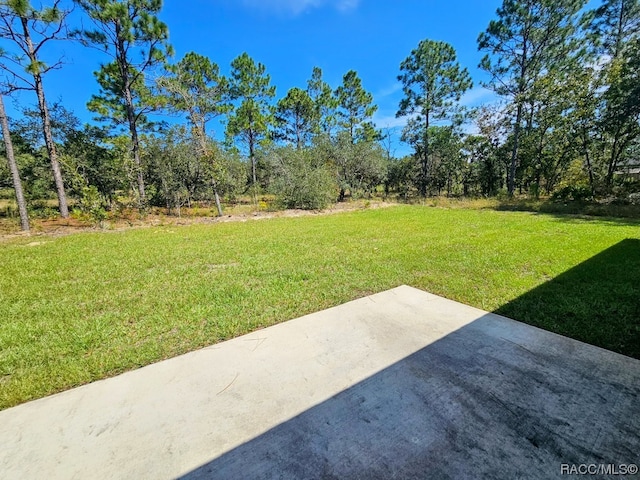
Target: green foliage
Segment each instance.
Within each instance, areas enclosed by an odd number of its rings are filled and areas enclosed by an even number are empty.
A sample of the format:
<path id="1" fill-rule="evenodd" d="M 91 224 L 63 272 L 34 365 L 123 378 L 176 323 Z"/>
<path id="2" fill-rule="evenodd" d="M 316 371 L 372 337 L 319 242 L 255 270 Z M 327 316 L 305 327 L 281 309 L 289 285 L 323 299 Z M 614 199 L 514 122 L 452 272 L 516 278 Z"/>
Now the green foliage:
<path id="1" fill-rule="evenodd" d="M 75 114 L 56 102 L 49 107 L 51 132 L 55 142 L 65 180 L 65 185 L 70 195 L 81 198 L 83 194 L 83 188 L 91 185 L 96 187 L 105 201 L 109 203 L 113 200 L 116 190 L 127 189 L 125 170 L 122 157 L 118 157 L 116 150 L 109 145 L 109 138 L 106 131 L 98 127 L 85 125 L 83 128 Z M 25 171 L 25 181 L 29 198 L 51 198 L 55 192 L 42 143 L 42 128 L 39 110 L 25 109 L 21 120 L 14 122 L 15 128 L 14 142 L 16 149 L 22 156 L 20 162 Z M 29 161 L 24 155 L 32 157 Z"/>
<path id="2" fill-rule="evenodd" d="M 70 12 L 60 8 L 60 1 L 55 1 L 53 7 L 42 6 L 35 8 L 29 0 L 5 0 L 0 3 L 0 37 L 8 49 L 0 48 L 0 70 L 7 75 L 0 84 L 0 90 L 8 92 L 18 89 L 36 90 L 36 84 L 40 81 L 39 77 L 60 66 L 59 60 L 50 65 L 42 59 L 43 49 L 50 41 L 66 39 L 67 33 L 67 18 Z"/>
<path id="3" fill-rule="evenodd" d="M 426 119 L 438 120 L 451 119 L 455 112 L 456 104 L 464 93 L 473 86 L 468 70 L 458 64 L 455 50 L 452 46 L 444 42 L 428 40 L 423 40 L 401 64 L 400 69 L 402 73 L 398 78 L 403 86 L 404 97 L 401 101 L 397 115 L 399 117 L 413 114 L 418 114 Z"/>
<path id="4" fill-rule="evenodd" d="M 145 83 L 145 79 L 141 72 L 136 70 L 131 66 L 127 66 L 127 75 L 124 79 L 118 62 L 112 62 L 103 66 L 99 71 L 94 73 L 100 89 L 99 94 L 93 95 L 87 105 L 88 110 L 97 114 L 96 120 L 109 123 L 110 127 L 117 131 L 130 129 L 128 122 L 128 109 L 133 108 L 135 113 L 134 122 L 137 128 L 151 126 L 147 115 L 159 107 L 157 102 L 158 98 L 154 96 L 149 86 Z"/>
<path id="5" fill-rule="evenodd" d="M 640 34 L 640 2 L 636 0 L 603 0 L 601 5 L 591 13 L 591 29 L 594 34 L 592 38 L 598 54 L 606 55 L 616 59 L 622 55 L 627 45 L 631 44 Z"/>
<path id="6" fill-rule="evenodd" d="M 348 191 L 354 199 L 363 194 L 371 194 L 377 186 L 384 182 L 387 174 L 387 160 L 384 152 L 378 143 L 364 140 L 353 143 L 348 131 L 341 131 L 335 139 L 323 136 L 317 138 L 315 149 L 321 156 L 331 163 L 337 174 L 336 178 L 340 191 L 339 201 L 343 201 Z"/>
<path id="7" fill-rule="evenodd" d="M 372 141 L 378 139 L 379 135 L 372 122 L 372 118 L 378 107 L 373 102 L 373 98 L 372 94 L 363 89 L 361 80 L 355 71 L 351 70 L 344 75 L 342 84 L 336 89 L 335 94 L 338 106 L 337 114 L 338 124 L 342 129 L 347 131 L 351 142 L 354 143 L 359 140 Z"/>
<path id="8" fill-rule="evenodd" d="M 314 105 L 314 117 L 313 132 L 316 134 L 323 134 L 331 136 L 336 126 L 337 120 L 338 99 L 335 97 L 331 88 L 323 79 L 322 74 L 322 70 L 318 67 L 314 67 L 310 78 L 307 83 L 307 92 Z"/>
<path id="9" fill-rule="evenodd" d="M 391 159 L 388 168 L 387 178 L 385 184 L 385 192 L 388 194 L 392 192 L 396 193 L 406 201 L 412 192 L 415 185 L 417 185 L 417 179 L 419 174 L 415 160 L 412 156 L 407 156 L 400 159 Z"/>
<path id="10" fill-rule="evenodd" d="M 150 197 L 152 205 L 164 206 L 170 211 L 180 214 L 181 208 L 198 200 L 211 201 L 214 197 L 214 183 L 219 194 L 232 199 L 246 186 L 246 166 L 234 155 L 223 151 L 214 143 L 209 140 L 207 146 L 207 155 L 202 155 L 200 139 L 183 127 L 177 126 L 168 130 L 161 136 L 145 137 L 144 142 L 143 157 L 148 168 L 147 175 L 154 192 Z"/>
<path id="11" fill-rule="evenodd" d="M 523 122 L 528 113 L 527 108 L 535 109 L 536 95 L 539 79 L 547 72 L 564 72 L 582 53 L 581 38 L 575 34 L 578 27 L 579 19 L 578 14 L 587 0 L 538 0 L 534 1 L 512 0 L 504 0 L 502 5 L 497 11 L 498 19 L 490 22 L 487 30 L 478 36 L 478 48 L 487 52 L 479 66 L 490 75 L 492 79 L 485 85 L 510 102 L 509 114 L 513 116 L 512 149 L 507 182 L 509 194 L 513 196 L 516 186 L 516 174 L 521 162 L 519 151 Z"/>
<path id="12" fill-rule="evenodd" d="M 155 195 L 150 199 L 152 204 L 166 206 L 169 211 L 173 211 L 179 214 L 181 207 L 188 204 L 195 199 L 197 192 L 202 189 L 205 182 L 205 166 L 203 158 L 197 155 L 194 141 L 183 127 L 174 127 L 159 137 L 146 137 L 144 143 L 143 155 L 149 170 L 149 180 L 155 187 Z"/>
<path id="13" fill-rule="evenodd" d="M 477 187 L 479 193 L 486 196 L 491 196 L 496 194 L 503 176 L 500 163 L 497 156 L 497 150 L 494 145 L 488 138 L 483 135 L 469 135 L 463 140 L 462 153 L 466 160 L 468 167 L 464 187 L 466 195 L 473 194 Z"/>
<path id="14" fill-rule="evenodd" d="M 275 123 L 276 127 L 275 136 L 276 139 L 283 140 L 293 145 L 298 149 L 308 144 L 314 131 L 314 127 L 316 122 L 316 107 L 313 101 L 307 92 L 299 88 L 295 87 L 287 91 L 287 95 L 278 102 L 275 115 Z"/>
<path id="15" fill-rule="evenodd" d="M 88 216 L 95 224 L 100 224 L 106 219 L 107 215 L 100 193 L 94 185 L 82 188 L 82 195 L 79 200 L 78 205 L 80 211 Z"/>
<path id="16" fill-rule="evenodd" d="M 154 96 L 146 82 L 145 76 L 150 70 L 164 62 L 174 52 L 168 41 L 168 28 L 157 16 L 162 6 L 162 0 L 76 0 L 93 22 L 96 29 L 76 32 L 77 37 L 87 44 L 105 51 L 113 61 L 104 65 L 96 74 L 100 90 L 99 95 L 94 95 L 88 105 L 89 109 L 99 114 L 101 119 L 110 119 L 113 126 L 127 125 L 131 138 L 133 160 L 136 171 L 139 206 L 144 207 L 145 197 L 145 184 L 141 159 L 138 130 L 147 124 L 146 114 L 158 108 L 161 98 Z"/>
<path id="17" fill-rule="evenodd" d="M 82 128 L 81 122 L 75 114 L 59 102 L 48 105 L 49 118 L 52 137 L 58 146 L 63 144 L 80 129 Z M 44 142 L 42 136 L 42 121 L 39 109 L 29 108 L 24 108 L 21 112 L 21 117 L 12 122 L 15 132 L 21 139 L 24 142 L 32 148 L 44 146 Z"/>
<path id="18" fill-rule="evenodd" d="M 431 140 L 431 156 L 432 160 L 431 165 L 432 172 L 430 174 L 431 184 L 439 196 L 443 190 L 449 195 L 462 193 L 457 190 L 457 186 L 461 184 L 464 161 L 461 151 L 462 147 L 460 134 L 454 127 L 431 126 L 429 136 Z"/>
<path id="19" fill-rule="evenodd" d="M 32 8 L 30 1 L 13 0 L 0 3 L 0 39 L 10 46 L 8 50 L 0 47 L 0 71 L 2 75 L 0 82 L 0 93 L 12 92 L 16 90 L 30 90 L 36 93 L 44 142 L 49 159 L 57 195 L 60 215 L 65 219 L 69 214 L 63 178 L 51 130 L 50 119 L 43 81 L 43 76 L 52 70 L 60 67 L 63 62 L 61 58 L 49 65 L 43 60 L 49 42 L 67 39 L 68 29 L 67 18 L 71 11 L 59 9 L 61 1 L 55 0 L 52 7 Z"/>
<path id="20" fill-rule="evenodd" d="M 192 51 L 174 65 L 164 64 L 172 53 L 166 25 L 159 19 L 162 0 L 76 0 L 89 19 L 88 28 L 73 34 L 85 44 L 104 52 L 108 57 L 96 75 L 100 91 L 89 101 L 89 108 L 113 127 L 112 135 L 129 131 L 129 139 L 109 136 L 106 131 L 81 126 L 73 114 L 57 104 L 48 105 L 50 141 L 42 142 L 42 110 L 24 110 L 21 121 L 11 123 L 28 200 L 47 199 L 67 188 L 80 201 L 86 188 L 95 187 L 107 207 L 137 191 L 138 206 L 144 207 L 145 182 L 150 181 L 152 202 L 175 209 L 196 200 L 211 201 L 216 192 L 230 199 L 249 191 L 254 197 L 275 187 L 283 171 L 273 159 L 274 145 L 287 144 L 331 166 L 341 199 L 369 194 L 384 182 L 386 190 L 407 199 L 411 195 L 499 195 L 505 188 L 510 196 L 581 198 L 588 188 L 594 200 L 615 197 L 623 202 L 639 185 L 631 172 L 637 163 L 640 141 L 640 4 L 638 0 L 602 0 L 601 5 L 585 12 L 586 0 L 504 0 L 486 30 L 478 36 L 478 47 L 486 54 L 480 65 L 490 76 L 486 85 L 503 100 L 472 113 L 478 131 L 462 135 L 466 112 L 460 105 L 461 96 L 473 86 L 467 70 L 458 63 L 455 50 L 447 43 L 424 39 L 401 64 L 398 78 L 404 91 L 396 115 L 408 119 L 401 138 L 415 149 L 412 159 L 393 160 L 389 135 L 385 155 L 375 143 L 385 141 L 372 122 L 377 106 L 356 72 L 348 70 L 335 90 L 324 81 L 322 69 L 314 67 L 305 89 L 293 87 L 274 105 L 275 89 L 265 67 L 244 53 L 233 60 L 228 79 L 210 59 Z M 67 36 L 65 11 L 58 0 L 50 7 L 33 7 L 29 0 L 0 1 L 0 37 L 6 40 L 0 52 L 0 69 L 9 73 L 0 89 L 35 88 L 36 78 L 61 64 L 44 57 L 46 42 Z M 139 137 L 158 134 L 165 125 L 149 121 L 158 109 L 185 116 L 191 129 L 180 134 L 170 132 L 168 141 L 144 139 L 153 154 L 142 151 Z M 46 171 L 45 145 L 49 157 L 58 150 L 65 182 L 52 183 Z M 225 150 L 208 137 L 208 121 L 224 116 L 226 127 Z M 6 170 L 0 165 L 0 189 L 11 186 Z M 287 153 L 284 165 L 295 171 L 305 171 Z M 32 33 L 35 49 L 30 55 L 26 45 L 27 32 Z M 161 66 L 165 69 L 156 82 L 151 80 Z"/>
<path id="21" fill-rule="evenodd" d="M 24 144 L 19 136 L 12 134 L 13 143 L 17 166 L 20 173 L 24 195 L 27 201 L 32 204 L 38 200 L 43 200 L 53 198 L 55 190 L 50 172 L 50 168 L 46 154 L 43 150 L 33 151 Z M 13 185 L 11 179 L 11 174 L 8 167 L 3 141 L 0 151 L 0 187 L 13 189 Z"/>
<path id="22" fill-rule="evenodd" d="M 640 37 L 626 48 L 624 56 L 613 60 L 606 70 L 606 76 L 609 87 L 602 95 L 604 105 L 600 121 L 602 130 L 610 140 L 607 179 L 608 186 L 611 186 L 613 175 L 623 160 L 628 149 L 636 138 L 640 137 Z"/>
<path id="23" fill-rule="evenodd" d="M 168 43 L 168 27 L 157 17 L 162 7 L 162 0 L 75 0 L 93 21 L 96 29 L 77 31 L 76 35 L 87 44 L 93 44 L 107 51 L 113 51 L 113 57 L 120 62 L 124 61 L 138 71 L 144 71 L 148 67 L 164 60 L 166 56 L 172 54 L 172 50 Z M 125 59 L 120 57 L 133 54 L 132 50 L 137 50 L 138 59 L 134 59 L 130 56 Z"/>
<path id="24" fill-rule="evenodd" d="M 84 128 L 69 132 L 61 148 L 62 158 L 64 171 L 71 177 L 81 179 L 79 190 L 73 187 L 77 187 L 71 183 L 71 194 L 84 196 L 83 189 L 88 186 L 94 188 L 107 204 L 111 204 L 115 198 L 117 191 L 127 190 L 125 159 L 110 143 L 111 140 L 103 129 L 85 124 Z"/>
<path id="25" fill-rule="evenodd" d="M 39 199 L 28 202 L 28 207 L 29 217 L 32 219 L 53 219 L 58 217 L 58 213 L 55 208 L 51 206 L 47 200 Z"/>
<path id="26" fill-rule="evenodd" d="M 161 91 L 165 96 L 166 105 L 170 111 L 177 113 L 185 113 L 193 127 L 198 129 L 202 135 L 206 135 L 206 124 L 215 117 L 226 114 L 231 111 L 230 97 L 230 89 L 228 80 L 219 73 L 219 67 L 208 58 L 194 52 L 189 52 L 177 64 L 167 67 L 167 75 L 158 79 L 157 83 Z"/>
<path id="27" fill-rule="evenodd" d="M 215 167 L 214 172 L 217 183 L 219 194 L 224 196 L 230 202 L 235 201 L 240 194 L 245 191 L 247 180 L 247 165 L 238 154 L 224 150 L 216 145 L 214 156 Z"/>
<path id="28" fill-rule="evenodd" d="M 533 86 L 538 75 L 546 69 L 557 67 L 557 63 L 565 61 L 576 47 L 573 36 L 578 20 L 577 14 L 585 4 L 587 0 L 504 0 L 501 7 L 497 10 L 498 19 L 490 22 L 487 30 L 478 36 L 478 49 L 488 51 L 479 66 L 491 75 L 491 80 L 487 85 L 500 95 L 515 98 L 515 102 L 524 102 L 526 95 Z"/>
<path id="29" fill-rule="evenodd" d="M 592 193 L 589 187 L 585 186 L 568 185 L 561 188 L 554 192 L 551 198 L 555 201 L 586 201 L 592 199 Z"/>
<path id="30" fill-rule="evenodd" d="M 230 96 L 230 89 L 227 79 L 220 75 L 218 66 L 207 58 L 192 52 L 187 54 L 179 63 L 167 68 L 172 75 L 160 79 L 156 82 L 166 97 L 166 104 L 171 111 L 187 114 L 192 130 L 192 134 L 196 143 L 196 154 L 211 165 L 211 183 L 219 217 L 223 214 L 219 198 L 218 184 L 221 174 L 219 166 L 207 135 L 206 125 L 211 119 L 231 111 Z"/>
<path id="31" fill-rule="evenodd" d="M 266 140 L 269 128 L 273 120 L 273 109 L 269 102 L 275 95 L 275 87 L 270 85 L 270 77 L 267 73 L 264 65 L 256 62 L 245 52 L 231 62 L 231 98 L 240 102 L 229 117 L 226 130 L 226 136 L 229 141 L 235 139 L 245 146 L 247 155 L 251 162 L 252 172 L 251 176 L 253 186 L 257 181 L 255 152 L 260 143 Z"/>
<path id="32" fill-rule="evenodd" d="M 275 177 L 271 187 L 273 192 L 277 195 L 278 204 L 285 208 L 293 208 L 309 210 L 322 210 L 335 201 L 337 194 L 337 187 L 334 173 L 324 163 L 324 159 L 311 149 L 295 150 L 286 146 L 285 148 L 275 149 L 270 152 L 269 160 L 272 164 Z"/>
<path id="33" fill-rule="evenodd" d="M 468 71 L 458 65 L 455 50 L 449 44 L 430 40 L 423 40 L 400 65 L 401 74 L 397 79 L 403 83 L 404 97 L 400 103 L 396 117 L 412 116 L 403 132 L 403 139 L 414 147 L 416 159 L 420 164 L 419 177 L 419 192 L 425 197 L 430 181 L 430 171 L 434 170 L 431 157 L 433 146 L 431 145 L 430 130 L 432 122 L 446 119 L 456 123 L 457 103 L 465 92 L 473 86 Z"/>

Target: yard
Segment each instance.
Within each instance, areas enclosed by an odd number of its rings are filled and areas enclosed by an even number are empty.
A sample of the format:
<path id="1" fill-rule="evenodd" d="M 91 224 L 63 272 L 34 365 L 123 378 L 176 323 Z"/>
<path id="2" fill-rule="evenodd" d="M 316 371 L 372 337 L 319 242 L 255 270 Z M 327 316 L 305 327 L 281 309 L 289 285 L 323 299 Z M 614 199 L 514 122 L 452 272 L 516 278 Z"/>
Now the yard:
<path id="1" fill-rule="evenodd" d="M 402 284 L 406 284 L 640 359 L 640 221 L 503 211 L 399 206 L 330 215 L 184 226 L 173 225 L 59 236 L 35 236 L 6 240 L 0 243 L 0 409 L 103 378 Z"/>

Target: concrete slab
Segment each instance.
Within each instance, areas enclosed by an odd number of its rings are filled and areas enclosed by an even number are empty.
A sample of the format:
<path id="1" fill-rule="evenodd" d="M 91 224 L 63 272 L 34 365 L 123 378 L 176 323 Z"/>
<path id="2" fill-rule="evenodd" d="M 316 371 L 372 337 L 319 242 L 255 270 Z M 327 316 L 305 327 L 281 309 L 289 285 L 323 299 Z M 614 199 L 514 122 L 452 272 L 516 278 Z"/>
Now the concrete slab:
<path id="1" fill-rule="evenodd" d="M 0 412 L 0 479 L 336 478 L 557 478 L 566 464 L 640 464 L 640 362 L 423 292 L 403 286 L 115 377 Z"/>

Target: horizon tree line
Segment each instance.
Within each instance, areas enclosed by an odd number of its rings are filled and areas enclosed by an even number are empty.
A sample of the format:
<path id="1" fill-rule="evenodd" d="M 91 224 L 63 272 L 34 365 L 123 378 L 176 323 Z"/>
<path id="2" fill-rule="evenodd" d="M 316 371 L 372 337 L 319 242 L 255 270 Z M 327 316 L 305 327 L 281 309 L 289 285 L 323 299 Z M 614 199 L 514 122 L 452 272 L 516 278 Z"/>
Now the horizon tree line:
<path id="1" fill-rule="evenodd" d="M 445 42 L 423 39 L 400 65 L 398 78 L 404 92 L 396 115 L 407 120 L 401 139 L 413 148 L 413 155 L 397 160 L 382 148 L 386 136 L 372 123 L 377 107 L 355 70 L 348 71 L 335 89 L 324 81 L 321 68 L 315 66 L 305 88 L 292 87 L 279 100 L 265 66 L 243 53 L 231 62 L 229 77 L 222 75 L 219 66 L 207 57 L 192 51 L 173 64 L 168 26 L 158 19 L 162 0 L 75 0 L 91 27 L 73 30 L 69 24 L 71 5 L 55 0 L 38 10 L 27 0 L 1 0 L 0 37 L 9 48 L 0 49 L 0 95 L 10 95 L 19 90 L 35 91 L 38 105 L 12 124 L 0 108 L 8 170 L 0 185 L 13 187 L 23 227 L 28 228 L 26 201 L 46 196 L 51 184 L 58 198 L 59 215 L 69 217 L 67 195 L 69 190 L 80 206 L 99 212 L 121 192 L 132 191 L 138 209 L 161 201 L 170 209 L 199 200 L 214 200 L 218 215 L 223 215 L 222 197 L 231 198 L 242 192 L 271 191 L 287 199 L 282 205 L 316 208 L 358 192 L 371 193 L 380 185 L 387 194 L 412 195 L 494 195 L 504 188 L 507 194 L 552 195 L 577 200 L 623 194 L 638 187 L 625 173 L 640 162 L 640 3 L 636 0 L 605 0 L 594 10 L 585 10 L 586 0 L 504 0 L 494 19 L 478 37 L 478 49 L 486 53 L 479 66 L 490 75 L 484 86 L 495 93 L 501 102 L 466 111 L 459 100 L 474 85 L 467 69 L 459 64 L 454 48 Z M 109 59 L 95 74 L 99 89 L 86 106 L 105 127 L 83 126 L 63 106 L 48 103 L 42 79 L 51 70 L 63 67 L 61 58 L 45 63 L 47 44 L 56 41 L 78 41 Z M 187 127 L 170 127 L 149 118 L 160 111 L 184 117 Z M 215 118 L 225 120 L 225 142 L 216 142 L 207 127 Z M 47 157 L 51 172 L 48 180 L 37 158 Z M 463 125 L 474 122 L 475 133 L 465 133 Z M 26 190 L 21 187 L 21 174 L 28 178 Z"/>

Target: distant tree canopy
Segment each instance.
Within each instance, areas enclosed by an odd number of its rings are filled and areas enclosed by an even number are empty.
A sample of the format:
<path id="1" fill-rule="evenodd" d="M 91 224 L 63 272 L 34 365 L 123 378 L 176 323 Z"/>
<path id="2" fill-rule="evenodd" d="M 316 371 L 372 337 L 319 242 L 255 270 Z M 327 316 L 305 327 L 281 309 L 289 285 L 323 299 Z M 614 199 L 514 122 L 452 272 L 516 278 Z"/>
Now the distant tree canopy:
<path id="1" fill-rule="evenodd" d="M 37 109 L 25 108 L 17 119 L 2 116 L 3 140 L 0 151 L 7 161 L 0 164 L 0 195 L 13 196 L 19 205 L 24 228 L 28 228 L 28 213 L 49 198 L 57 198 L 59 215 L 68 216 L 67 194 L 74 209 L 101 220 L 109 209 L 157 206 L 179 214 L 185 206 L 214 203 L 220 216 L 224 204 L 245 195 L 257 201 L 258 194 L 274 194 L 280 207 L 323 208 L 332 202 L 379 194 L 403 199 L 431 195 L 541 195 L 564 201 L 604 199 L 627 202 L 640 187 L 640 0 L 604 0 L 589 11 L 586 0 L 505 0 L 476 42 L 484 56 L 479 66 L 489 75 L 483 87 L 493 91 L 498 100 L 476 108 L 464 108 L 464 95 L 474 86 L 468 70 L 460 64 L 454 47 L 444 42 L 424 38 L 399 64 L 398 77 L 403 93 L 395 116 L 404 120 L 401 138 L 413 153 L 394 159 L 391 129 L 381 132 L 373 119 L 379 107 L 356 70 L 347 70 L 338 86 L 326 83 L 321 67 L 314 67 L 306 84 L 277 92 L 267 67 L 244 52 L 225 67 L 194 51 L 174 62 L 168 26 L 160 20 L 162 0 L 75 0 L 84 28 L 72 30 L 63 0 L 51 0 L 38 8 L 23 0 L 1 2 L 0 95 L 9 96 L 22 89 L 36 92 Z M 86 101 L 100 126 L 83 124 L 61 103 L 49 103 L 41 80 L 51 69 L 64 67 L 59 58 L 49 58 L 48 43 L 71 38 L 102 52 L 106 60 L 95 74 L 99 93 Z M 159 113 L 171 116 L 172 121 L 157 121 Z"/>

